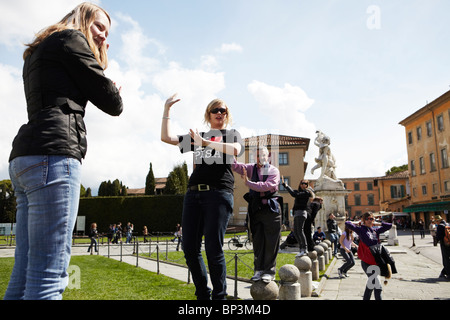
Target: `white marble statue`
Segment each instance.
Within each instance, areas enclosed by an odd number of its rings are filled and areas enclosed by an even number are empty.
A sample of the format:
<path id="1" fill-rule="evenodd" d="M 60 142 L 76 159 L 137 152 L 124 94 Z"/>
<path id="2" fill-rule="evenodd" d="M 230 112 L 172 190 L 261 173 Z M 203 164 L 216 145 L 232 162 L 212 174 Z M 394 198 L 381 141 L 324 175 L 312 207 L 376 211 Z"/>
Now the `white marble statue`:
<path id="1" fill-rule="evenodd" d="M 335 172 L 336 166 L 336 162 L 335 158 L 331 152 L 330 145 L 330 138 L 321 131 L 316 131 L 317 136 L 314 143 L 319 149 L 319 156 L 315 159 L 316 165 L 310 170 L 312 175 L 316 169 L 321 168 L 321 173 L 318 179 L 316 184 L 323 185 L 325 181 L 329 183 L 337 184 L 343 187 L 342 181 L 338 179 Z"/>

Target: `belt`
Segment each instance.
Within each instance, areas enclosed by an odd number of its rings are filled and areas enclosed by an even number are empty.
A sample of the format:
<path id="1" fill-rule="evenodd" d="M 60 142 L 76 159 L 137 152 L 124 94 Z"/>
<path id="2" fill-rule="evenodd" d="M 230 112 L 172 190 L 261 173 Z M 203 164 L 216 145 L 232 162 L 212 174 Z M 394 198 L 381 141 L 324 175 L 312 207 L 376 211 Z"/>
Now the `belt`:
<path id="1" fill-rule="evenodd" d="M 191 191 L 205 191 L 216 190 L 217 188 L 210 186 L 206 184 L 196 184 L 198 185 L 193 185 L 188 188 Z"/>

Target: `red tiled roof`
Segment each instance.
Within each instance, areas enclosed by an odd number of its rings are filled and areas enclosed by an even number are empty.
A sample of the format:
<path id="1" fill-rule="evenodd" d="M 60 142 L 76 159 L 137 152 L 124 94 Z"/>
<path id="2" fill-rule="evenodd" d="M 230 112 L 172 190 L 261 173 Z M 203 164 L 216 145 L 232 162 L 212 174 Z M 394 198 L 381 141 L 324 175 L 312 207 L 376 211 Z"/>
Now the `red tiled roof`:
<path id="1" fill-rule="evenodd" d="M 244 139 L 246 147 L 255 147 L 262 143 L 268 146 L 305 146 L 308 150 L 310 139 L 306 138 L 291 136 L 271 134 L 266 134 L 268 135 L 255 136 Z"/>

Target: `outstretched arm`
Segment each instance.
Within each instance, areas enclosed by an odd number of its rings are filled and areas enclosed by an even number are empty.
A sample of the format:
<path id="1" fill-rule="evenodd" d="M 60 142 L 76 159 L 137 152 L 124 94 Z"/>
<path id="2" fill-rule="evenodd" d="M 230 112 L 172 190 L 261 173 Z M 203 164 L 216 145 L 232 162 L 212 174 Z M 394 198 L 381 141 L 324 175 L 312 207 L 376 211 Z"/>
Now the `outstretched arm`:
<path id="1" fill-rule="evenodd" d="M 172 106 L 176 103 L 180 101 L 180 99 L 176 99 L 177 94 L 173 94 L 170 98 L 167 99 L 164 107 L 164 111 L 162 120 L 161 131 L 161 141 L 173 145 L 177 145 L 179 144 L 179 140 L 177 136 L 172 134 L 171 132 L 170 123 L 170 110 Z"/>

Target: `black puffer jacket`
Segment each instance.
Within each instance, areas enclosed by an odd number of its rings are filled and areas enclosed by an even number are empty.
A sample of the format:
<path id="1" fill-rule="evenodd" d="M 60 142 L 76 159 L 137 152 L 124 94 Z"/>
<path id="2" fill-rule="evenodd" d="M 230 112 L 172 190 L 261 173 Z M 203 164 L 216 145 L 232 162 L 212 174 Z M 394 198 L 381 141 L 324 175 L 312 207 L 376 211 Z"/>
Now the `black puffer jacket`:
<path id="1" fill-rule="evenodd" d="M 121 115 L 123 108 L 122 100 L 118 90 L 113 82 L 104 76 L 103 69 L 98 63 L 88 44 L 87 40 L 81 32 L 76 30 L 65 30 L 51 35 L 38 46 L 34 53 L 26 58 L 23 69 L 23 76 L 26 99 L 27 103 L 28 123 L 22 126 L 13 142 L 13 149 L 10 156 L 10 161 L 18 156 L 35 155 L 66 155 L 80 160 L 85 157 L 87 146 L 85 125 L 83 120 L 87 103 L 89 101 L 106 113 L 115 116 Z"/>

